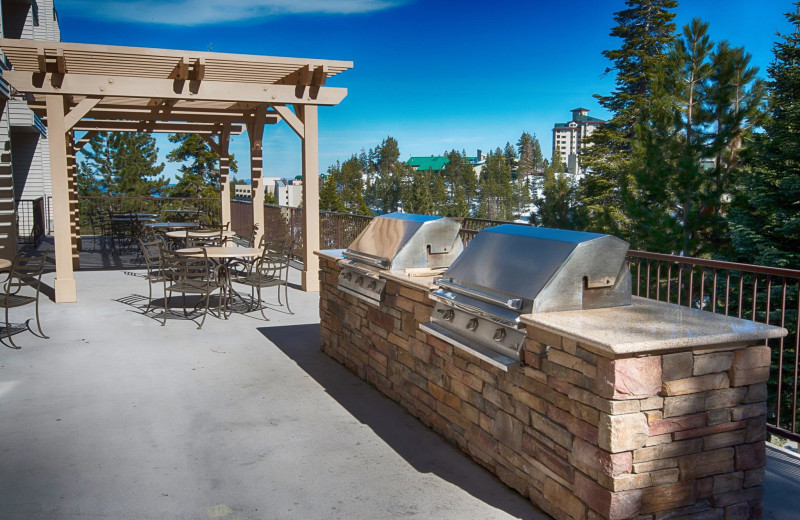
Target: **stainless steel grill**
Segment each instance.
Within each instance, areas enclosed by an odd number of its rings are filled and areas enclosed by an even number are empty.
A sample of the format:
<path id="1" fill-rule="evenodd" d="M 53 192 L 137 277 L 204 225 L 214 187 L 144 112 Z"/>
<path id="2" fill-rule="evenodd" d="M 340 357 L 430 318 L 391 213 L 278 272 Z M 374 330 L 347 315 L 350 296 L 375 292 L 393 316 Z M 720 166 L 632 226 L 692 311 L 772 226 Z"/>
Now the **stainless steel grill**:
<path id="1" fill-rule="evenodd" d="M 343 253 L 344 258 L 338 262 L 342 268 L 338 281 L 338 288 L 373 305 L 379 305 L 383 299 L 386 281 L 379 275 L 385 271 L 403 271 L 410 268 L 447 268 L 462 251 L 463 246 L 459 236 L 460 224 L 448 218 L 399 213 L 391 213 L 374 218 Z"/>
<path id="2" fill-rule="evenodd" d="M 631 305 L 631 278 L 625 259 L 629 243 L 608 235 L 514 225 L 507 224 L 480 231 L 466 249 L 437 281 L 439 288 L 432 293 L 435 303 L 430 322 L 420 326 L 423 330 L 453 344 L 464 346 L 490 362 L 504 367 L 519 362 L 525 334 L 519 319 L 522 314 Z"/>

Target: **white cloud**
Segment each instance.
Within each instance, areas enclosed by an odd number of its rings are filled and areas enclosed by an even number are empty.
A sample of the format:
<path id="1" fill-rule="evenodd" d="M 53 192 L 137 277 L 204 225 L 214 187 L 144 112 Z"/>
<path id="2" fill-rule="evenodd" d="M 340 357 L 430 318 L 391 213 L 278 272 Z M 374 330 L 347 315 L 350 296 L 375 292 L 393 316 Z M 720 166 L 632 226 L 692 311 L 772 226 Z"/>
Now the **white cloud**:
<path id="1" fill-rule="evenodd" d="M 406 4 L 410 0 L 228 0 L 222 1 L 196 0 L 112 0 L 108 1 L 86 0 L 59 0 L 57 8 L 62 11 L 112 21 L 190 26 L 246 21 L 252 22 L 278 16 L 305 14 L 334 14 L 341 15 L 367 13 L 391 8 Z"/>

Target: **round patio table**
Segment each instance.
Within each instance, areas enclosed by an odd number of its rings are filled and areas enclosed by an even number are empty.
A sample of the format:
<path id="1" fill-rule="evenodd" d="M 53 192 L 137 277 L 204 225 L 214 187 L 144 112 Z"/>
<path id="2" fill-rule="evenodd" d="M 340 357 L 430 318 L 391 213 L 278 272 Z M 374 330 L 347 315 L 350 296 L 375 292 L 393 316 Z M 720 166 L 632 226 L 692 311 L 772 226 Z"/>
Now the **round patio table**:
<path id="1" fill-rule="evenodd" d="M 3 271 L 8 269 L 12 266 L 12 262 L 8 259 L 0 258 L 0 271 Z"/>
<path id="2" fill-rule="evenodd" d="M 156 222 L 159 220 L 157 216 L 135 215 L 122 215 L 118 216 L 111 217 L 111 222 Z"/>
<path id="3" fill-rule="evenodd" d="M 160 230 L 168 231 L 186 229 L 193 229 L 199 227 L 199 223 L 195 222 L 152 222 L 145 225 L 149 227 Z"/>
<path id="4" fill-rule="evenodd" d="M 177 249 L 174 254 L 190 257 L 203 257 L 203 250 L 205 250 L 207 258 L 218 261 L 218 267 L 217 274 L 224 304 L 224 312 L 225 320 L 233 311 L 233 306 L 236 297 L 243 301 L 244 299 L 233 287 L 229 271 L 229 267 L 230 263 L 237 259 L 247 259 L 259 257 L 262 253 L 263 249 L 237 246 L 210 246 L 206 247 L 197 247 Z"/>
<path id="5" fill-rule="evenodd" d="M 206 238 L 212 238 L 220 236 L 220 231 L 216 230 L 191 230 L 187 231 L 183 230 L 178 230 L 176 231 L 168 231 L 165 236 L 172 239 L 184 239 L 188 236 L 190 238 L 195 238 L 199 239 Z M 225 237 L 231 237 L 235 236 L 235 232 L 231 231 L 223 231 L 222 234 Z"/>

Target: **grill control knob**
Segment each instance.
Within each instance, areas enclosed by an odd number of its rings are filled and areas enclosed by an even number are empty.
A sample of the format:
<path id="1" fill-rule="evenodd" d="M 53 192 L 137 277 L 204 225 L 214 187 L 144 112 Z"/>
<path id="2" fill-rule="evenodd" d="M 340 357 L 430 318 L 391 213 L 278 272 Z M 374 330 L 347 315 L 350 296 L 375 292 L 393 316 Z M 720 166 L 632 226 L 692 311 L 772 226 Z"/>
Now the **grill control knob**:
<path id="1" fill-rule="evenodd" d="M 368 285 L 368 289 L 371 290 L 375 290 L 377 285 L 376 281 L 371 281 Z"/>
<path id="2" fill-rule="evenodd" d="M 478 328 L 479 323 L 477 318 L 473 318 L 468 322 L 467 326 L 467 330 L 471 331 L 472 332 L 476 331 Z"/>
<path id="3" fill-rule="evenodd" d="M 506 331 L 502 328 L 498 328 L 495 332 L 493 338 L 494 340 L 499 342 L 503 340 L 504 339 L 506 335 Z"/>
<path id="4" fill-rule="evenodd" d="M 453 321 L 455 313 L 452 309 L 450 309 L 445 311 L 443 315 L 443 319 L 447 321 Z"/>
<path id="5" fill-rule="evenodd" d="M 356 281 L 355 283 L 360 286 L 364 285 L 363 284 L 363 276 L 359 276 Z"/>

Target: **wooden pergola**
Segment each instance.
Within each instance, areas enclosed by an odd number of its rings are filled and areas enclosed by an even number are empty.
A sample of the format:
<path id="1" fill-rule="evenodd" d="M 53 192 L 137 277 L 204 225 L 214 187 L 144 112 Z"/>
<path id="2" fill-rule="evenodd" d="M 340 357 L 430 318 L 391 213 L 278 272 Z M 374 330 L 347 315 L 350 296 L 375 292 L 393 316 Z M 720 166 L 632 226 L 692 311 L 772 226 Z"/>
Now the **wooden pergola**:
<path id="1" fill-rule="evenodd" d="M 51 168 L 56 265 L 55 293 L 57 302 L 77 301 L 77 288 L 73 272 L 77 265 L 78 215 L 75 156 L 91 135 L 76 141 L 73 132 L 124 131 L 186 133 L 200 133 L 220 157 L 220 174 L 222 222 L 230 221 L 229 137 L 247 130 L 250 144 L 253 221 L 264 232 L 264 200 L 262 143 L 265 125 L 285 121 L 301 139 L 304 219 L 304 267 L 302 279 L 303 290 L 318 290 L 318 259 L 311 251 L 319 249 L 318 106 L 335 106 L 347 95 L 346 88 L 325 87 L 326 79 L 352 67 L 352 62 L 97 45 L 11 39 L 0 39 L 0 47 L 13 68 L 2 75 L 17 91 L 26 94 L 29 107 L 47 122 Z"/>

